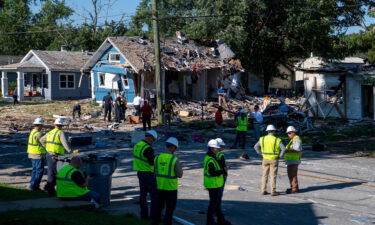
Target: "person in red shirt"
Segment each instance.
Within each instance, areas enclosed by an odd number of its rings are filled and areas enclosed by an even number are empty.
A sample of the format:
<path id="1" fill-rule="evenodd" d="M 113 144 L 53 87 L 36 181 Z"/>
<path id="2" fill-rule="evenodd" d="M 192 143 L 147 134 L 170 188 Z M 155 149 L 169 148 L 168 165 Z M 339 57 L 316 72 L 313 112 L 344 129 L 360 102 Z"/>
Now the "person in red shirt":
<path id="1" fill-rule="evenodd" d="M 153 113 L 152 107 L 148 104 L 148 101 L 144 101 L 144 103 L 142 107 L 141 108 L 142 120 L 143 126 L 143 130 L 146 131 L 146 124 L 148 125 L 148 129 L 151 130 L 151 116 Z"/>
<path id="2" fill-rule="evenodd" d="M 222 114 L 223 108 L 220 106 L 215 114 L 215 118 L 216 128 L 219 136 L 223 133 L 223 129 L 222 125 L 223 123 L 223 118 Z"/>

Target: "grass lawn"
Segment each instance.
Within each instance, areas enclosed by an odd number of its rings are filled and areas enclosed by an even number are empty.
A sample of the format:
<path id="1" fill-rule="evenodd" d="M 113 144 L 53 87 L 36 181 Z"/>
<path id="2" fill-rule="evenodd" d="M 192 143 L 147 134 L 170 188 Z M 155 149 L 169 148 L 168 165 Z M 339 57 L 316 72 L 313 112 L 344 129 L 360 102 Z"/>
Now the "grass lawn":
<path id="1" fill-rule="evenodd" d="M 65 224 L 74 225 L 147 225 L 151 223 L 148 221 L 143 221 L 138 219 L 131 215 L 117 216 L 111 215 L 95 210 L 85 210 L 63 209 L 33 209 L 35 210 L 21 211 L 12 211 L 8 212 L 0 213 L 0 224 L 3 225 L 67 225 Z"/>
<path id="2" fill-rule="evenodd" d="M 20 187 L 13 186 L 6 184 L 0 184 L 0 201 L 12 201 L 29 199 L 33 199 L 44 198 L 49 197 L 47 193 L 30 191 L 24 188 Z"/>

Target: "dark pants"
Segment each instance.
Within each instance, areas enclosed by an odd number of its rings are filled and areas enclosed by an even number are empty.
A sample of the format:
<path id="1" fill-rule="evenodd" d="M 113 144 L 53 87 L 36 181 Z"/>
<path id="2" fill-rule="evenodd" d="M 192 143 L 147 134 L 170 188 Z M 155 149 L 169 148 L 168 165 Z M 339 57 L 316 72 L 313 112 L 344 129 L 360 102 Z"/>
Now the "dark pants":
<path id="1" fill-rule="evenodd" d="M 223 193 L 223 187 L 219 187 L 221 188 L 210 188 L 208 189 L 210 201 L 209 202 L 207 213 L 207 219 L 206 224 L 208 225 L 215 224 L 214 215 L 215 214 L 216 214 L 218 223 L 221 223 L 225 221 L 224 214 L 222 213 L 221 206 L 222 199 Z"/>
<path id="2" fill-rule="evenodd" d="M 112 121 L 111 120 L 112 107 L 110 106 L 105 106 L 104 109 L 104 119 L 105 121 L 108 115 L 108 121 Z"/>
<path id="3" fill-rule="evenodd" d="M 140 200 L 141 218 L 144 219 L 153 218 L 156 207 L 155 197 L 156 195 L 156 183 L 154 175 L 152 172 L 142 172 L 138 171 L 137 175 L 139 180 L 140 192 Z M 147 196 L 148 192 L 150 194 L 151 202 L 150 216 L 148 213 Z"/>
<path id="4" fill-rule="evenodd" d="M 173 191 L 161 190 L 157 190 L 156 201 L 156 211 L 154 215 L 154 217 L 152 221 L 152 225 L 159 225 L 159 223 L 162 211 L 165 207 L 166 208 L 164 216 L 163 224 L 166 225 L 172 225 L 172 223 L 173 213 L 176 207 L 177 201 L 177 190 Z"/>
<path id="5" fill-rule="evenodd" d="M 68 198 L 61 198 L 59 199 L 70 201 L 91 201 L 92 199 L 96 201 L 98 203 L 100 203 L 100 195 L 97 193 L 93 191 L 89 191 L 89 192 L 83 195 L 78 197 Z"/>
<path id="6" fill-rule="evenodd" d="M 134 108 L 135 106 L 136 114 L 134 115 L 139 116 L 141 115 L 141 109 L 140 111 L 141 107 L 140 105 L 135 105 Z"/>
<path id="7" fill-rule="evenodd" d="M 117 123 L 121 122 L 122 118 L 123 120 L 122 115 L 122 109 L 120 107 L 116 106 L 115 109 L 115 113 L 116 119 L 115 117 L 116 122 L 119 122 Z"/>
<path id="8" fill-rule="evenodd" d="M 126 113 L 126 109 L 128 108 L 124 107 L 121 107 L 121 111 L 122 115 L 121 113 L 122 118 L 121 119 L 125 121 L 127 119 L 125 117 Z"/>
<path id="9" fill-rule="evenodd" d="M 48 177 L 47 178 L 47 182 L 44 188 L 50 195 L 56 195 L 55 187 L 56 183 L 57 167 L 57 161 L 56 156 L 48 154 L 46 154 L 46 158 L 48 169 L 48 174 L 47 172 Z"/>
<path id="10" fill-rule="evenodd" d="M 32 170 L 30 184 L 29 189 L 34 190 L 38 190 L 44 173 L 45 159 L 43 158 L 41 159 L 31 159 L 32 165 Z"/>
<path id="11" fill-rule="evenodd" d="M 236 136 L 235 143 L 234 141 L 233 147 L 236 148 L 237 146 L 238 143 L 243 150 L 245 148 L 246 140 L 246 136 L 247 132 L 245 131 L 237 131 Z"/>
<path id="12" fill-rule="evenodd" d="M 146 123 L 147 125 L 149 130 L 151 130 L 151 115 L 142 115 L 143 130 L 146 131 Z"/>
<path id="13" fill-rule="evenodd" d="M 73 109 L 73 119 L 75 119 L 75 114 L 77 113 L 79 120 L 81 115 L 81 110 L 79 109 Z"/>
<path id="14" fill-rule="evenodd" d="M 13 104 L 16 105 L 14 104 L 19 104 L 18 97 L 17 95 L 13 95 L 12 98 L 13 96 Z"/>
<path id="15" fill-rule="evenodd" d="M 290 182 L 290 186 L 292 191 L 298 191 L 299 189 L 298 181 L 297 177 L 298 171 L 298 164 L 294 165 L 287 165 L 287 169 L 288 177 Z"/>

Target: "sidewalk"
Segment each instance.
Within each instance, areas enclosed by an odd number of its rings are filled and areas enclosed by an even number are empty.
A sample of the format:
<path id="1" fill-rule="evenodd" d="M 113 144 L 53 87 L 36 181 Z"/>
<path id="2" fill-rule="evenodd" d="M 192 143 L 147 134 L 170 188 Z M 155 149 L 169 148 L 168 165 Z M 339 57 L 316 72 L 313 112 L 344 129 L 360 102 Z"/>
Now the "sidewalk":
<path id="1" fill-rule="evenodd" d="M 50 209 L 63 208 L 90 208 L 94 207 L 92 203 L 84 201 L 63 201 L 57 198 L 43 198 L 39 199 L 32 199 L 26 200 L 10 201 L 0 202 L 0 212 L 4 212 L 14 210 L 25 210 L 46 208 Z"/>

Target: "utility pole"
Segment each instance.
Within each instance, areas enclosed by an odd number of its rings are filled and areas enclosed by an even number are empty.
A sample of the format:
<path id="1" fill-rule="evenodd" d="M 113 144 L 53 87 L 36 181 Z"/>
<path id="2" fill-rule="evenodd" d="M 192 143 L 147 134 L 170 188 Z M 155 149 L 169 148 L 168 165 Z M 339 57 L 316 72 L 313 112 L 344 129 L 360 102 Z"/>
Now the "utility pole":
<path id="1" fill-rule="evenodd" d="M 152 0 L 152 13 L 153 27 L 154 41 L 155 61 L 155 79 L 157 94 L 156 96 L 157 100 L 157 115 L 158 123 L 161 124 L 163 123 L 162 112 L 161 114 L 162 106 L 162 101 L 161 72 L 161 67 L 160 48 L 160 44 L 158 20 L 158 8 L 157 3 L 158 5 L 158 0 Z"/>

